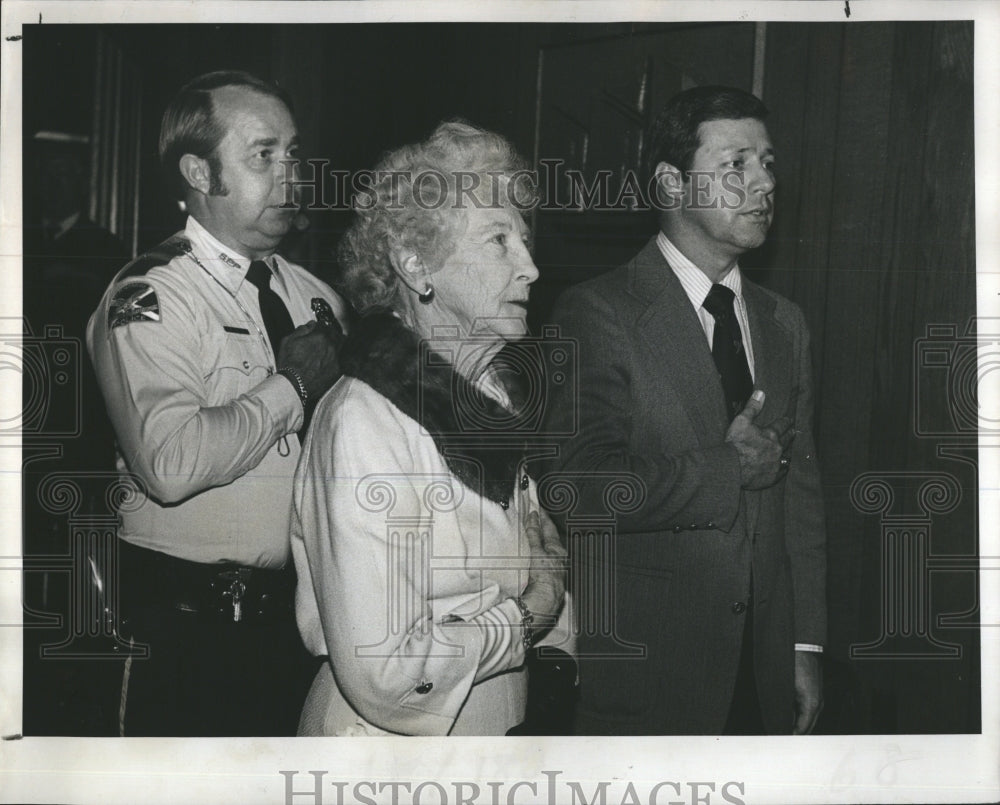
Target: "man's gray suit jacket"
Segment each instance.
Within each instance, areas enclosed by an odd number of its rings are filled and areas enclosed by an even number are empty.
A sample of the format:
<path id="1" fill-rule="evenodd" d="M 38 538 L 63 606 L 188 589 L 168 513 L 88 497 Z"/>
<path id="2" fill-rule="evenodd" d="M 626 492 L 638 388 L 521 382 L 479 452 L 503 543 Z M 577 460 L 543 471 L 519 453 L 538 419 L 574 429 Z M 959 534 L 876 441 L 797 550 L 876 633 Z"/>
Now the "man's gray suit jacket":
<path id="1" fill-rule="evenodd" d="M 719 734 L 723 729 L 734 688 L 747 605 L 752 594 L 756 679 L 766 727 L 770 733 L 789 733 L 793 724 L 795 643 L 824 644 L 826 637 L 826 549 L 821 487 L 812 431 L 813 406 L 809 336 L 802 312 L 795 304 L 743 278 L 755 364 L 755 386 L 767 395 L 756 424 L 765 426 L 783 415 L 791 417 L 798 434 L 787 453 L 791 460 L 787 477 L 764 491 L 742 490 L 737 451 L 724 440 L 729 425 L 721 384 L 703 328 L 685 292 L 653 239 L 626 265 L 565 291 L 551 318 L 578 347 L 579 383 L 556 385 L 547 405 L 547 433 L 564 433 L 578 415 L 578 426 L 547 470 L 573 478 L 579 493 L 576 515 L 605 511 L 607 479 L 617 474 L 636 474 L 644 487 L 643 503 L 617 517 L 611 550 L 592 539 L 575 539 L 571 545 L 572 585 L 582 629 L 579 639 L 581 695 L 576 728 L 583 734 Z"/>

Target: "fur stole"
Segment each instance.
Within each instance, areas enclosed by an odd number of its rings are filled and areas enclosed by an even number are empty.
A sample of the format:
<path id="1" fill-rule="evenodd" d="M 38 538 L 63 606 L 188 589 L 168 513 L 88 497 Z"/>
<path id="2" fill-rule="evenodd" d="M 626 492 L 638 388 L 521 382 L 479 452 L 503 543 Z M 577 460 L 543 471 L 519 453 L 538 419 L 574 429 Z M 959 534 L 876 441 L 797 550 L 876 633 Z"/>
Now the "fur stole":
<path id="1" fill-rule="evenodd" d="M 451 363 L 420 340 L 418 336 L 391 313 L 379 310 L 357 320 L 343 346 L 340 358 L 342 373 L 362 381 L 387 399 L 402 413 L 418 423 L 431 437 L 450 470 L 465 487 L 507 509 L 514 491 L 518 467 L 524 456 L 524 431 L 518 427 L 518 413 L 505 408 L 454 370 Z M 515 387 L 510 392 L 511 400 L 522 399 Z"/>

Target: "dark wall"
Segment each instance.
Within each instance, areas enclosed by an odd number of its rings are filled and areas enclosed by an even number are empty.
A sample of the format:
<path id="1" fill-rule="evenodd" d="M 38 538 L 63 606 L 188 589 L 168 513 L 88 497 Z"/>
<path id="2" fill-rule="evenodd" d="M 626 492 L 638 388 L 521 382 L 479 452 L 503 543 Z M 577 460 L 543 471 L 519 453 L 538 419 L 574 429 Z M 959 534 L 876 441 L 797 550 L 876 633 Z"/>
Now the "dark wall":
<path id="1" fill-rule="evenodd" d="M 770 128 L 778 154 L 779 178 L 777 213 L 769 244 L 758 256 L 761 282 L 802 304 L 813 332 L 813 349 L 818 378 L 817 433 L 825 481 L 829 542 L 830 656 L 845 662 L 862 685 L 854 694 L 865 698 L 858 727 L 881 731 L 974 731 L 979 729 L 977 595 L 974 571 L 978 542 L 975 431 L 967 425 L 970 406 L 974 417 L 975 372 L 950 388 L 971 350 L 960 342 L 976 310 L 973 138 L 972 23 L 941 22 L 822 25 L 768 24 L 764 99 L 771 109 Z M 860 498 L 863 489 L 851 486 L 862 473 L 879 473 L 895 502 L 885 510 Z M 915 550 L 909 572 L 884 575 L 883 571 L 900 557 L 882 555 L 924 532 L 927 541 Z M 949 512 L 929 510 L 918 494 L 927 483 L 940 483 L 957 502 Z M 942 364 L 928 364 L 922 354 L 929 327 L 953 328 L 956 337 L 943 336 Z M 910 615 L 892 610 L 888 604 L 906 601 L 917 610 Z M 859 651 L 858 645 L 878 641 L 899 627 L 879 648 Z M 962 613 L 949 625 L 938 621 L 950 613 Z M 938 642 L 956 647 L 958 656 L 942 649 Z"/>

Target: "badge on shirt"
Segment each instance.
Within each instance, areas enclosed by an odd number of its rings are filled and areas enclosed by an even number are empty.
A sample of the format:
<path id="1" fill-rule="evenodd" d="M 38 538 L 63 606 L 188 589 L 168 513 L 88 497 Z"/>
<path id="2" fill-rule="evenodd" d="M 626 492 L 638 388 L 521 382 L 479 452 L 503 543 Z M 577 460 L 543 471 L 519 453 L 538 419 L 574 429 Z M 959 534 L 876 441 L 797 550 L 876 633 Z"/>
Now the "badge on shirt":
<path id="1" fill-rule="evenodd" d="M 108 317 L 108 328 L 113 329 L 119 326 L 140 321 L 160 321 L 160 313 L 158 301 L 155 291 L 152 286 L 146 283 L 136 282 L 124 285 L 117 290 L 111 301 Z"/>

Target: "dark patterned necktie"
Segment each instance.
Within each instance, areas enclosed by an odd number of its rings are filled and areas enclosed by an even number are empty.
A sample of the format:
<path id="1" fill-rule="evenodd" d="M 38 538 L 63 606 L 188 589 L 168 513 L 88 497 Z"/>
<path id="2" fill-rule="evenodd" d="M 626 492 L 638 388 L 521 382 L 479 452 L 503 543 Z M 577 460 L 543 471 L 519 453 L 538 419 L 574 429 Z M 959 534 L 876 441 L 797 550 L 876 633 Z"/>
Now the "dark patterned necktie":
<path id="1" fill-rule="evenodd" d="M 751 376 L 741 331 L 734 309 L 734 292 L 728 288 L 715 283 L 702 305 L 715 319 L 712 348 L 712 355 L 722 380 L 729 419 L 732 420 L 745 406 L 753 390 L 753 381 Z"/>
<path id="2" fill-rule="evenodd" d="M 264 261 L 252 261 L 246 276 L 247 280 L 257 287 L 260 310 L 265 327 L 276 361 L 282 340 L 293 331 L 294 327 L 289 313 L 286 306 L 271 287 L 272 271 Z"/>

